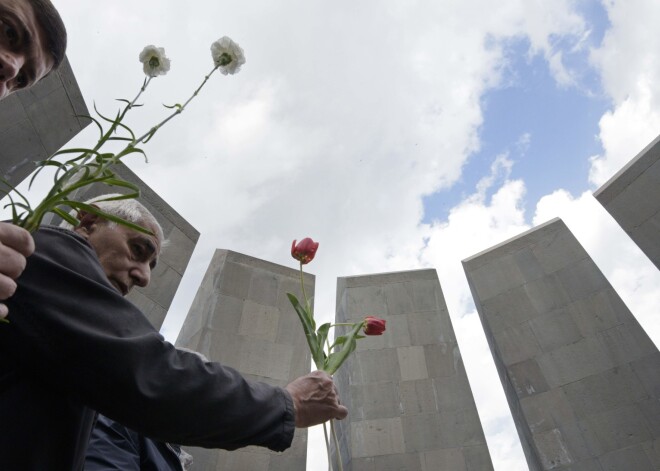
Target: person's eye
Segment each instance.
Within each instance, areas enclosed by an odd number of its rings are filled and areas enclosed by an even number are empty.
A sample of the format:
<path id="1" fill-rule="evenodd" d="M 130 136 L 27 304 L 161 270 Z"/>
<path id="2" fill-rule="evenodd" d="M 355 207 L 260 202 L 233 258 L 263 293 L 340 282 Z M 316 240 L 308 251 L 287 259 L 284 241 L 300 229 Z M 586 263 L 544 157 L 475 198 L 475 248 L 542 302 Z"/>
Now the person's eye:
<path id="1" fill-rule="evenodd" d="M 132 251 L 135 257 L 139 259 L 140 258 L 144 255 L 144 249 L 141 244 L 136 243 L 132 245 Z"/>
<path id="2" fill-rule="evenodd" d="M 19 38 L 17 30 L 12 26 L 3 21 L 0 20 L 0 22 L 2 25 L 3 34 L 7 39 L 9 45 L 13 47 L 17 45 Z"/>

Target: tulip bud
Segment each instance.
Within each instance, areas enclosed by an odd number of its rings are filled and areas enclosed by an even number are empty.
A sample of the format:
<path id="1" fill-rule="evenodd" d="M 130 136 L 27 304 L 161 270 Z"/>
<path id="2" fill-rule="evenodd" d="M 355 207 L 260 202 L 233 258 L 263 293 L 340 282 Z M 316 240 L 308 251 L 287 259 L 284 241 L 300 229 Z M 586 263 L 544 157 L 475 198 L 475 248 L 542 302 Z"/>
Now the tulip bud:
<path id="1" fill-rule="evenodd" d="M 372 316 L 366 316 L 364 322 L 364 331 L 363 329 L 365 335 L 381 335 L 386 329 L 386 320 L 382 319 Z"/>
<path id="2" fill-rule="evenodd" d="M 312 261 L 318 248 L 319 244 L 318 242 L 314 242 L 311 238 L 305 238 L 296 245 L 296 240 L 293 241 L 291 249 L 291 254 L 294 259 L 299 260 L 302 264 L 306 264 Z"/>

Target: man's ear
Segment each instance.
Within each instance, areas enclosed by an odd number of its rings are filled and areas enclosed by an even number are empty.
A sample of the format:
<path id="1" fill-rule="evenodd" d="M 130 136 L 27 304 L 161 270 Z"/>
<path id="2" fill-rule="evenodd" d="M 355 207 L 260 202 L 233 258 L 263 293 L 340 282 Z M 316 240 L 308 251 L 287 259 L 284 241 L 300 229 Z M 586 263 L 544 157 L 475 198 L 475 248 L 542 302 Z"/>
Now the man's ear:
<path id="1" fill-rule="evenodd" d="M 78 226 L 74 230 L 79 233 L 84 234 L 91 234 L 95 230 L 95 226 L 99 223 L 102 218 L 96 214 L 82 210 L 78 210 L 77 218 L 80 222 Z"/>

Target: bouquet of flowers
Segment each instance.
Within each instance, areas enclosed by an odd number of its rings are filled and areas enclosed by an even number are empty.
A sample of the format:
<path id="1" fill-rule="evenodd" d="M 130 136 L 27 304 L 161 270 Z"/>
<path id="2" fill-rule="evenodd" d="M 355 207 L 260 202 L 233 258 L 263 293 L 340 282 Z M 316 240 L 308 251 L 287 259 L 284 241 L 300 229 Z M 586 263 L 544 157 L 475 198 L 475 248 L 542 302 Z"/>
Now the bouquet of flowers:
<path id="1" fill-rule="evenodd" d="M 91 148 L 76 148 L 60 150 L 48 159 L 36 163 L 37 169 L 30 181 L 30 186 L 44 168 L 55 168 L 54 184 L 43 200 L 33 208 L 27 198 L 6 181 L 2 180 L 5 186 L 4 193 L 9 196 L 13 223 L 33 232 L 37 230 L 47 212 L 53 212 L 76 227 L 79 223 L 78 219 L 70 213 L 71 209 L 92 213 L 139 231 L 149 233 L 147 229 L 103 212 L 96 207 L 73 199 L 76 191 L 89 185 L 100 183 L 129 190 L 126 194 L 108 199 L 126 199 L 137 198 L 141 192 L 137 186 L 121 179 L 111 169 L 125 156 L 138 153 L 146 158 L 146 154 L 139 146 L 147 142 L 170 120 L 184 111 L 187 106 L 197 95 L 216 70 L 225 75 L 238 73 L 245 62 L 243 49 L 228 37 L 223 37 L 211 44 L 213 68 L 194 92 L 183 104 L 165 105 L 171 112 L 167 117 L 138 137 L 123 121 L 131 109 L 141 106 L 137 101 L 154 78 L 167 73 L 170 68 L 170 59 L 166 57 L 164 49 L 151 45 L 145 47 L 139 56 L 146 77 L 139 91 L 133 100 L 119 99 L 124 105 L 113 118 L 105 116 L 96 110 L 99 119 L 86 115 L 99 129 L 99 141 Z M 103 151 L 105 144 L 117 141 L 126 142 L 124 148 L 117 152 Z"/>

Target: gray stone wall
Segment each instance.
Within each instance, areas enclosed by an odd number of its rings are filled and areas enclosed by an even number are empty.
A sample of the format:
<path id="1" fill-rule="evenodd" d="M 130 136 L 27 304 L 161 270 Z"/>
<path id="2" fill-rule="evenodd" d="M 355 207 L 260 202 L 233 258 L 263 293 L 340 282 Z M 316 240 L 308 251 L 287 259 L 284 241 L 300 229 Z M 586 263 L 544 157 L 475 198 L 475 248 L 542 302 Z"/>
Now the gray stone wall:
<path id="1" fill-rule="evenodd" d="M 47 158 L 58 150 L 86 126 L 91 122 L 79 116 L 89 114 L 69 63 L 66 59 L 59 69 L 42 80 L 32 88 L 14 94 L 0 102 L 0 176 L 16 186 L 34 170 L 33 162 Z"/>
<path id="2" fill-rule="evenodd" d="M 620 470 L 650 471 L 660 469 L 660 353 L 586 252 L 561 220 L 556 219 L 465 260 L 463 264 L 507 397 L 531 470 L 558 470 L 591 471 Z"/>
<path id="3" fill-rule="evenodd" d="M 387 319 L 387 330 L 382 336 L 361 338 L 356 351 L 335 375 L 342 400 L 351 412 L 346 420 L 336 422 L 345 470 L 362 471 L 417 470 L 487 471 L 493 468 L 483 432 L 439 282 L 435 270 L 421 270 L 386 274 L 338 278 L 336 322 L 360 322 L 367 314 Z"/>
<path id="4" fill-rule="evenodd" d="M 660 269 L 660 136 L 659 136 L 643 150 L 622 169 L 593 194 L 597 199 L 656 266 Z"/>
<path id="5" fill-rule="evenodd" d="M 304 333 L 297 316 L 286 295 L 289 291 L 301 299 L 299 271 L 227 250 L 216 250 L 205 275 L 177 340 L 176 345 L 199 351 L 211 359 L 238 370 L 248 379 L 284 386 L 292 380 L 309 372 L 311 367 L 311 359 Z M 195 457 L 195 470 L 212 471 L 280 471 L 303 470 L 306 466 L 307 430 L 297 428 L 291 448 L 282 453 L 275 453 L 263 448 L 249 447 L 232 452 L 194 448 L 187 450 Z M 305 274 L 305 285 L 308 296 L 314 296 L 314 275 Z"/>
<path id="6" fill-rule="evenodd" d="M 141 193 L 139 200 L 156 218 L 162 226 L 167 243 L 161 252 L 156 268 L 152 271 L 150 284 L 143 288 L 137 287 L 126 297 L 137 306 L 157 329 L 161 327 L 184 273 L 199 238 L 199 232 L 149 187 L 133 172 L 123 164 L 118 164 L 114 169 L 115 173 L 123 179 L 139 185 Z M 115 188 L 104 185 L 96 184 L 85 188 L 74 194 L 72 198 L 82 202 L 102 194 L 120 192 Z M 57 224 L 61 222 L 60 218 L 50 214 L 44 220 L 44 224 Z"/>

